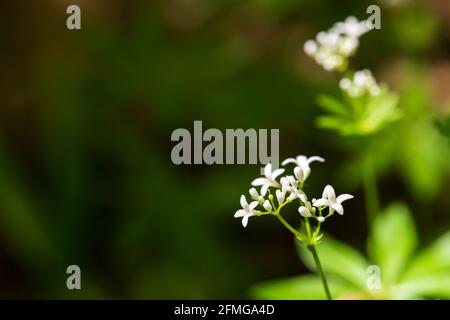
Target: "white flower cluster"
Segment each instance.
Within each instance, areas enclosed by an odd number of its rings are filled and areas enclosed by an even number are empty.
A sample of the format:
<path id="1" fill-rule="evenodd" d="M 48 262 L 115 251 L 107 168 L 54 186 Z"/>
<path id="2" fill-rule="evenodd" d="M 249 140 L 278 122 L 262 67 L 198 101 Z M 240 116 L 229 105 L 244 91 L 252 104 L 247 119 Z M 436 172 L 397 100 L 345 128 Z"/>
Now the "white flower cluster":
<path id="1" fill-rule="evenodd" d="M 367 21 L 358 21 L 357 18 L 350 16 L 343 22 L 336 23 L 330 30 L 318 33 L 315 40 L 308 40 L 304 45 L 304 50 L 306 54 L 314 58 L 316 62 L 328 71 L 339 69 L 347 64 L 347 59 L 355 53 L 359 45 L 359 38 L 370 30 L 367 25 Z"/>
<path id="2" fill-rule="evenodd" d="M 282 162 L 283 166 L 290 164 L 294 164 L 293 175 L 288 175 L 281 177 L 277 182 L 277 177 L 284 173 L 286 169 L 277 169 L 273 171 L 270 163 L 265 166 L 264 173 L 264 177 L 257 178 L 251 183 L 255 187 L 261 186 L 260 193 L 254 187 L 249 190 L 250 197 L 253 201 L 248 203 L 245 195 L 242 195 L 240 201 L 242 208 L 235 213 L 234 218 L 242 218 L 243 227 L 247 227 L 249 217 L 269 214 L 278 215 L 281 208 L 287 204 L 297 200 L 299 201 L 298 213 L 305 218 L 314 218 L 320 223 L 337 211 L 341 216 L 344 212 L 342 205 L 343 201 L 353 198 L 353 195 L 345 194 L 336 197 L 335 192 L 332 186 L 328 185 L 324 188 L 322 198 L 309 201 L 307 196 L 303 190 L 303 186 L 311 172 L 310 164 L 315 161 L 324 162 L 323 158 L 316 156 L 308 158 L 305 156 L 298 156 L 295 158 L 289 158 Z M 329 209 L 328 214 L 324 216 L 323 211 L 326 207 Z M 270 193 L 272 188 L 275 194 Z M 268 196 L 266 196 L 269 190 Z"/>
<path id="3" fill-rule="evenodd" d="M 353 78 L 343 78 L 339 84 L 341 89 L 349 94 L 350 96 L 355 97 L 361 96 L 367 93 L 373 96 L 376 96 L 380 94 L 380 89 L 377 83 L 370 70 L 367 69 L 363 70 L 354 72 Z"/>

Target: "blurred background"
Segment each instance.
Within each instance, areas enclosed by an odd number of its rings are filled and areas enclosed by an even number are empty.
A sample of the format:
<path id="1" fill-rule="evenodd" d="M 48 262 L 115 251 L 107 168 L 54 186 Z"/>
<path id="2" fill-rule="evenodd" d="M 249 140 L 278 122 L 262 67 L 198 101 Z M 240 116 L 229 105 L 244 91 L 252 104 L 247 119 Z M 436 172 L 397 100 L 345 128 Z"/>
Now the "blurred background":
<path id="1" fill-rule="evenodd" d="M 338 75 L 325 72 L 303 53 L 303 42 L 351 15 L 365 20 L 367 5 L 380 4 L 382 28 L 363 36 L 360 49 L 351 61 L 353 68 L 370 68 L 378 79 L 401 93 L 400 105 L 408 114 L 402 121 L 391 125 L 378 139 L 377 168 L 382 205 L 399 198 L 409 203 L 423 246 L 450 227 L 450 140 L 440 133 L 434 122 L 450 115 L 450 2 L 446 0 L 413 1 L 257 0 L 194 0 L 108 1 L 23 0 L 0 2 L 0 298 L 65 298 L 168 299 L 249 298 L 249 288 L 260 281 L 308 273 L 296 255 L 293 239 L 274 218 L 251 219 L 246 229 L 232 216 L 239 207 L 239 198 L 259 172 L 260 165 L 173 165 L 170 158 L 172 131 L 181 127 L 193 132 L 193 120 L 203 120 L 203 128 L 280 128 L 280 159 L 301 154 L 323 156 L 328 162 L 315 165 L 307 190 L 319 196 L 324 185 L 332 184 L 339 193 L 353 193 L 356 199 L 346 205 L 346 214 L 325 227 L 335 237 L 364 252 L 367 230 L 359 164 L 358 139 L 340 137 L 334 132 L 317 129 L 314 119 L 323 112 L 315 105 L 318 93 L 338 94 Z M 72 3 L 81 6 L 82 30 L 70 32 L 66 27 L 66 7 Z M 82 271 L 82 291 L 66 289 L 66 266 L 78 264 Z"/>

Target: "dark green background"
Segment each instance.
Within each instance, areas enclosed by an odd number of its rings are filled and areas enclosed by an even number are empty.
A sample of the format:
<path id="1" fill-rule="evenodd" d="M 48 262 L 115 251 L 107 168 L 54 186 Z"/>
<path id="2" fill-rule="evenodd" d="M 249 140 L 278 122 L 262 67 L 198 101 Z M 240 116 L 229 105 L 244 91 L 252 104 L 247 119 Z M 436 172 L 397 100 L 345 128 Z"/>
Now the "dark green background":
<path id="1" fill-rule="evenodd" d="M 239 198 L 259 172 L 259 165 L 197 166 L 176 166 L 171 163 L 171 132 L 179 127 L 193 131 L 193 120 L 202 120 L 205 128 L 280 128 L 280 159 L 300 154 L 326 157 L 326 164 L 314 164 L 308 187 L 309 193 L 319 195 L 325 183 L 334 185 L 338 193 L 353 193 L 356 199 L 347 203 L 346 213 L 325 226 L 334 236 L 363 250 L 367 234 L 363 193 L 360 186 L 358 161 L 359 139 L 343 137 L 315 128 L 315 117 L 321 113 L 314 102 L 319 93 L 338 94 L 338 75 L 325 72 L 303 53 L 303 42 L 351 15 L 364 19 L 366 7 L 375 1 L 296 0 L 260 1 L 191 0 L 143 1 L 18 1 L 1 1 L 0 12 L 0 298 L 247 298 L 249 288 L 260 281 L 308 272 L 296 256 L 293 238 L 272 218 L 251 219 L 246 230 L 232 216 L 239 207 Z M 392 125 L 379 140 L 379 184 L 383 205 L 398 198 L 408 201 L 424 244 L 449 228 L 449 148 L 432 123 L 449 113 L 450 61 L 450 2 L 435 0 L 391 7 L 378 1 L 382 9 L 382 28 L 363 37 L 360 49 L 351 62 L 356 69 L 369 67 L 379 79 L 402 92 L 401 107 L 408 111 L 407 121 Z M 82 9 L 82 31 L 66 30 L 66 6 L 77 3 Z M 82 271 L 82 290 L 76 292 L 65 289 L 67 265 L 78 264 Z"/>

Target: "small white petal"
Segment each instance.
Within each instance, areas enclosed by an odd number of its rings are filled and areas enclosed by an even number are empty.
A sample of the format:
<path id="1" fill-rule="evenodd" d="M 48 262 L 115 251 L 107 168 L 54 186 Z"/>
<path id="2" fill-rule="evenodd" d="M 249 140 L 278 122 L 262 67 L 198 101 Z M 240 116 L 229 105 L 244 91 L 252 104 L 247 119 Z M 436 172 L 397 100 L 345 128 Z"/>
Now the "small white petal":
<path id="1" fill-rule="evenodd" d="M 288 200 L 292 201 L 296 199 L 297 198 L 297 194 L 294 192 L 289 195 Z"/>
<path id="2" fill-rule="evenodd" d="M 307 203 L 308 200 L 306 195 L 303 191 L 302 193 L 300 193 L 299 197 L 303 203 Z"/>
<path id="3" fill-rule="evenodd" d="M 253 180 L 251 184 L 254 186 L 260 186 L 265 184 L 269 181 L 265 178 L 258 178 L 254 180 Z"/>
<path id="4" fill-rule="evenodd" d="M 246 211 L 242 209 L 241 209 L 237 211 L 236 212 L 234 215 L 235 218 L 239 218 L 244 216 L 246 213 Z"/>
<path id="5" fill-rule="evenodd" d="M 297 179 L 302 182 L 304 178 L 303 170 L 299 167 L 295 167 L 294 170 L 294 174 Z"/>
<path id="6" fill-rule="evenodd" d="M 334 203 L 336 200 L 334 188 L 330 185 L 327 185 L 324 189 L 323 194 L 323 198 L 327 199 L 332 203 Z"/>
<path id="7" fill-rule="evenodd" d="M 249 208 L 250 210 L 248 211 L 252 211 L 257 207 L 259 203 L 256 201 L 254 201 L 249 204 Z"/>
<path id="8" fill-rule="evenodd" d="M 287 158 L 289 159 L 284 160 L 282 163 L 283 166 L 290 163 L 296 163 L 296 159 L 292 158 Z"/>
<path id="9" fill-rule="evenodd" d="M 248 205 L 248 204 L 244 195 L 241 195 L 240 202 L 240 203 L 242 207 L 242 208 L 246 208 Z"/>
<path id="10" fill-rule="evenodd" d="M 264 184 L 261 188 L 261 195 L 264 196 L 265 196 L 268 190 L 270 185 L 268 184 Z"/>
<path id="11" fill-rule="evenodd" d="M 329 205 L 329 201 L 326 199 L 320 199 L 313 201 L 313 206 L 318 207 L 327 206 Z"/>
<path id="12" fill-rule="evenodd" d="M 272 164 L 270 162 L 265 166 L 264 170 L 264 174 L 267 178 L 271 176 L 272 172 Z"/>
<path id="13" fill-rule="evenodd" d="M 277 169 L 272 173 L 272 177 L 274 180 L 286 170 L 284 169 Z"/>
<path id="14" fill-rule="evenodd" d="M 309 164 L 316 161 L 320 162 L 324 162 L 326 160 L 319 156 L 313 156 L 307 159 L 308 164 Z"/>
<path id="15" fill-rule="evenodd" d="M 341 215 L 345 214 L 344 213 L 344 210 L 342 205 L 338 203 L 336 203 L 332 205 L 331 208 L 333 209 Z"/>
<path id="16" fill-rule="evenodd" d="M 341 194 L 343 195 L 339 195 L 336 199 L 337 202 L 340 203 L 341 203 L 347 200 L 354 198 L 354 196 L 349 194 Z"/>
<path id="17" fill-rule="evenodd" d="M 249 193 L 251 196 L 253 200 L 257 200 L 259 196 L 259 195 L 256 189 L 255 188 L 251 188 L 249 191 Z"/>
<path id="18" fill-rule="evenodd" d="M 319 222 L 321 223 L 325 221 L 325 218 L 321 216 L 319 216 L 318 219 Z"/>
<path id="19" fill-rule="evenodd" d="M 302 206 L 298 208 L 298 211 L 303 217 L 308 218 L 312 216 L 310 212 L 306 207 Z"/>
<path id="20" fill-rule="evenodd" d="M 244 228 L 246 227 L 248 223 L 249 215 L 244 215 L 246 216 L 243 216 L 242 220 L 242 224 Z"/>
<path id="21" fill-rule="evenodd" d="M 279 204 L 283 203 L 285 199 L 285 193 L 280 190 L 277 190 L 276 192 L 276 196 Z"/>

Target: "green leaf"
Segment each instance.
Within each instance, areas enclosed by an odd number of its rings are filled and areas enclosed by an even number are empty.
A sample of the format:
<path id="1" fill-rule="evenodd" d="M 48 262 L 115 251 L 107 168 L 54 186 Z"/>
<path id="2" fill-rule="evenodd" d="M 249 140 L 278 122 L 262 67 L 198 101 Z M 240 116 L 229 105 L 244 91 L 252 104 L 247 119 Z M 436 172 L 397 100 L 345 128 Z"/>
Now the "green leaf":
<path id="1" fill-rule="evenodd" d="M 450 299 L 450 272 L 442 273 L 435 273 L 409 280 L 394 288 L 395 295 L 402 297 L 411 297 L 434 298 L 439 298 Z"/>
<path id="2" fill-rule="evenodd" d="M 434 123 L 436 127 L 441 134 L 449 139 L 450 139 L 450 117 L 446 117 L 448 118 L 440 119 L 436 119 Z"/>
<path id="3" fill-rule="evenodd" d="M 442 236 L 427 248 L 419 253 L 410 266 L 407 271 L 405 275 L 405 279 L 410 279 L 439 271 L 447 271 L 450 275 L 450 231 Z"/>
<path id="4" fill-rule="evenodd" d="M 388 285 L 393 284 L 398 282 L 399 278 L 403 271 L 416 247 L 417 239 L 414 223 L 408 208 L 404 204 L 396 203 L 391 205 L 381 214 L 374 220 L 371 234 L 368 244 L 368 249 L 369 255 L 373 262 L 380 266 L 383 283 Z"/>
<path id="5" fill-rule="evenodd" d="M 317 104 L 324 110 L 337 115 L 345 116 L 349 116 L 350 114 L 349 110 L 346 107 L 342 102 L 335 98 L 326 95 L 322 95 L 318 97 Z"/>
<path id="6" fill-rule="evenodd" d="M 385 88 L 383 88 L 379 96 L 371 96 L 368 102 L 363 121 L 362 127 L 365 133 L 372 133 L 376 132 L 380 130 L 389 124 L 399 119 L 402 115 L 400 111 L 397 107 L 399 100 L 399 96 L 390 92 Z"/>
<path id="7" fill-rule="evenodd" d="M 363 289 L 366 287 L 366 282 L 367 276 L 366 271 L 369 264 L 367 260 L 358 252 L 349 246 L 332 238 L 328 235 L 325 235 L 322 241 L 316 248 L 321 264 L 326 276 L 332 275 L 346 281 L 354 287 L 356 288 Z M 315 264 L 311 253 L 304 245 L 299 244 L 297 249 L 302 260 L 311 270 L 315 271 Z"/>
<path id="8" fill-rule="evenodd" d="M 304 276 L 301 276 L 285 279 L 271 281 L 259 284 L 250 289 L 250 297 L 257 299 L 280 300 L 325 300 L 326 296 L 324 290 L 321 280 L 317 277 L 312 275 L 308 275 Z M 328 279 L 330 290 L 333 296 L 336 297 L 349 290 L 344 285 L 337 281 L 332 279 Z"/>

